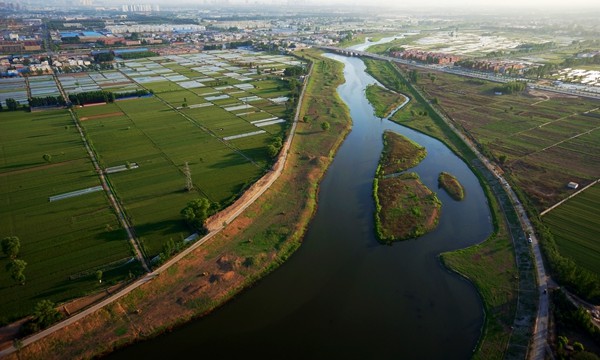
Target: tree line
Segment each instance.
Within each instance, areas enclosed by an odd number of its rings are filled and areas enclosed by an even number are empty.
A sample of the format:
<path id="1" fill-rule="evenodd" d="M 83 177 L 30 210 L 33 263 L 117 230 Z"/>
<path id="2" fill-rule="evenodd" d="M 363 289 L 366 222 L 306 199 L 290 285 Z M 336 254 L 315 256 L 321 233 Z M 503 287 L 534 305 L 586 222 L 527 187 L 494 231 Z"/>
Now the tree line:
<path id="1" fill-rule="evenodd" d="M 115 54 L 120 58 L 125 60 L 130 59 L 135 59 L 149 57 L 158 56 L 158 53 L 151 51 L 142 51 L 138 52 L 131 52 Z"/>
<path id="2" fill-rule="evenodd" d="M 37 107 L 58 106 L 65 106 L 66 102 L 64 98 L 60 95 L 58 96 L 35 97 L 32 97 L 28 99 L 30 108 L 31 107 Z"/>
<path id="3" fill-rule="evenodd" d="M 506 94 L 510 94 L 522 92 L 525 90 L 527 85 L 526 82 L 520 81 L 512 81 L 505 84 L 498 86 L 494 87 L 493 91 L 497 92 L 500 92 Z"/>
<path id="4" fill-rule="evenodd" d="M 6 269 L 11 277 L 15 282 L 24 286 L 26 278 L 24 273 L 27 263 L 23 260 L 17 258 L 19 254 L 21 246 L 20 239 L 15 236 L 10 236 L 2 239 L 1 244 L 2 252 L 9 258 L 9 262 L 6 266 Z"/>
<path id="5" fill-rule="evenodd" d="M 69 99 L 72 104 L 78 105 L 82 105 L 94 103 L 99 103 L 104 102 L 109 103 L 113 102 L 118 99 L 138 96 L 136 97 L 144 96 L 152 94 L 152 91 L 143 89 L 142 90 L 130 91 L 132 92 L 115 93 L 107 91 L 97 91 L 83 92 L 76 94 L 70 94 Z"/>
<path id="6" fill-rule="evenodd" d="M 4 111 L 5 110 L 10 111 L 14 111 L 19 110 L 25 108 L 25 106 L 20 104 L 19 101 L 18 101 L 13 98 L 7 98 L 6 100 L 5 98 L 6 109 L 3 108 L 1 102 L 0 103 L 0 111 Z"/>

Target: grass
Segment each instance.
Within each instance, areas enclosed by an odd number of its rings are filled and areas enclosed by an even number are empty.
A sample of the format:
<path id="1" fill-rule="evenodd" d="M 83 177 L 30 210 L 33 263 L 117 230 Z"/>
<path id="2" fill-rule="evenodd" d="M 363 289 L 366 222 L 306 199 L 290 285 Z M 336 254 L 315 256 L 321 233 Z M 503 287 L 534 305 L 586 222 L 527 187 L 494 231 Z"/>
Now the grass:
<path id="1" fill-rule="evenodd" d="M 375 114 L 378 117 L 382 118 L 386 118 L 399 106 L 406 100 L 406 97 L 400 94 L 395 93 L 381 87 L 375 84 L 367 85 L 366 92 L 366 96 L 369 101 L 374 108 Z"/>
<path id="2" fill-rule="evenodd" d="M 482 185 L 487 194 L 494 220 L 495 232 L 481 244 L 465 249 L 442 254 L 441 259 L 447 266 L 473 282 L 482 297 L 486 315 L 482 336 L 473 357 L 479 359 L 502 359 L 515 339 L 512 334 L 524 334 L 525 346 L 530 332 L 531 320 L 530 315 L 533 311 L 530 304 L 536 300 L 529 296 L 517 297 L 519 287 L 525 290 L 536 288 L 530 262 L 523 261 L 517 281 L 517 268 L 515 264 L 515 255 L 508 221 L 512 221 L 518 235 L 518 220 L 515 216 L 507 220 L 502 214 L 502 207 L 510 207 L 510 200 L 501 194 L 502 186 L 480 165 L 475 173 L 482 179 Z M 434 114 L 424 100 L 402 76 L 400 72 L 390 63 L 367 59 L 365 62 L 369 73 L 385 85 L 394 90 L 404 92 L 411 97 L 411 102 L 393 116 L 392 120 L 439 139 L 449 146 L 454 152 L 470 163 L 477 164 L 475 155 L 442 120 Z M 513 330 L 517 301 L 521 302 L 521 324 Z M 526 244 L 519 252 L 520 256 L 529 258 L 523 255 L 528 250 Z M 492 190 L 500 197 L 500 201 L 492 195 Z M 521 343 L 517 342 L 515 347 L 520 349 Z M 493 185 L 491 188 L 486 182 Z"/>
<path id="3" fill-rule="evenodd" d="M 421 38 L 428 36 L 427 32 L 423 32 L 423 33 L 412 35 L 397 39 L 387 43 L 370 46 L 367 51 L 372 53 L 381 54 L 387 53 L 390 49 L 402 47 L 404 45 L 408 45 Z"/>
<path id="4" fill-rule="evenodd" d="M 424 80 L 418 82 L 430 98 L 437 98 L 441 106 L 458 127 L 463 129 L 472 135 L 487 156 L 501 163 L 504 170 L 510 172 L 514 183 L 525 192 L 539 212 L 569 195 L 566 183 L 573 181 L 585 185 L 598 178 L 600 170 L 600 113 L 596 110 L 586 113 L 590 110 L 597 109 L 599 102 L 595 100 L 554 96 L 549 99 L 534 92 L 499 96 L 495 95 L 492 90 L 496 84 L 437 72 L 435 82 Z M 421 71 L 421 78 L 426 78 L 426 72 Z M 565 158 L 573 161 L 564 162 Z"/>
<path id="5" fill-rule="evenodd" d="M 463 78 L 448 74 L 438 73 L 435 82 L 424 81 L 420 83 L 429 96 L 436 97 L 444 110 L 456 125 L 468 133 L 486 155 L 500 164 L 505 177 L 510 181 L 522 202 L 527 207 L 531 219 L 536 224 L 536 230 L 554 278 L 558 279 L 579 295 L 593 301 L 598 300 L 598 283 L 592 279 L 597 271 L 587 253 L 594 254 L 588 245 L 596 243 L 596 235 L 589 231 L 580 231 L 578 241 L 566 243 L 563 239 L 562 246 L 557 245 L 536 214 L 565 198 L 571 193 L 566 184 L 572 181 L 584 186 L 598 179 L 600 171 L 600 113 L 598 109 L 600 103 L 596 100 L 531 92 L 509 95 L 495 96 L 491 91 L 493 83 Z M 574 222 L 586 223 L 586 215 L 582 212 L 571 213 Z"/>
<path id="6" fill-rule="evenodd" d="M 374 186 L 374 193 L 376 205 L 375 224 L 378 237 L 381 242 L 391 242 L 419 237 L 432 230 L 438 225 L 441 203 L 435 194 L 421 182 L 416 173 L 406 173 L 392 177 L 375 179 Z"/>
<path id="7" fill-rule="evenodd" d="M 385 131 L 383 135 L 384 148 L 381 157 L 379 165 L 379 175 L 382 176 L 389 174 L 393 174 L 407 170 L 419 164 L 427 155 L 427 150 L 419 144 L 404 136 L 390 131 Z"/>
<path id="8" fill-rule="evenodd" d="M 339 48 L 344 48 L 365 43 L 366 39 L 368 38 L 370 42 L 376 42 L 380 40 L 385 37 L 393 36 L 397 34 L 397 32 L 376 32 L 372 33 L 361 33 L 353 35 L 351 40 L 345 40 L 339 43 Z"/>
<path id="9" fill-rule="evenodd" d="M 460 183 L 454 176 L 449 173 L 445 172 L 441 172 L 438 178 L 439 186 L 443 188 L 453 199 L 459 201 L 464 199 L 464 188 Z"/>
<path id="10" fill-rule="evenodd" d="M 250 119 L 225 110 L 218 105 L 201 109 L 175 109 L 185 101 L 188 106 L 206 103 L 204 97 L 171 81 L 139 84 L 123 77 L 116 80 L 115 71 L 64 76 L 65 85 L 72 90 L 80 85 L 108 87 L 113 91 L 134 86 L 150 88 L 157 93 L 154 97 L 120 101 L 104 105 L 79 107 L 75 111 L 102 168 L 136 162 L 140 168 L 107 175 L 108 181 L 124 208 L 142 245 L 145 256 L 151 258 L 162 251 L 164 243 L 171 239 L 178 241 L 192 232 L 183 222 L 179 213 L 188 201 L 197 197 L 207 197 L 221 209 L 238 197 L 240 193 L 269 169 L 273 159 L 267 150 L 274 136 L 284 138 L 289 126 L 285 123 L 258 128 L 250 123 Z M 16 112 L 7 113 L 0 122 L 0 140 L 2 147 L 0 166 L 1 202 L 0 237 L 15 235 L 21 237 L 23 259 L 29 264 L 26 269 L 27 284 L 22 287 L 13 285 L 6 272 L 0 273 L 0 321 L 13 320 L 28 314 L 37 300 L 48 298 L 58 303 L 100 288 L 92 273 L 99 269 L 104 271 L 103 286 L 124 279 L 129 270 L 138 271 L 134 266 L 118 267 L 132 256 L 130 245 L 104 193 L 100 192 L 51 203 L 47 202 L 49 196 L 100 185 L 98 177 L 68 112 L 57 110 L 34 113 Z M 287 81 L 266 76 L 252 76 L 254 87 L 235 96 L 264 95 L 263 100 L 255 102 L 259 119 L 290 117 L 285 104 L 275 104 L 266 97 L 286 96 L 289 92 Z M 182 65 L 176 65 L 168 76 L 175 76 L 179 73 L 200 79 L 203 75 Z M 185 191 L 185 176 L 183 170 L 185 162 L 189 163 L 195 189 L 191 192 Z M 265 134 L 229 141 L 222 140 L 226 136 L 251 132 L 264 129 Z M 156 61 L 147 59 L 137 61 L 150 69 Z M 38 78 L 31 81 L 42 84 L 53 79 Z M 52 156 L 49 164 L 43 158 L 44 153 Z M 0 265 L 5 266 L 8 260 L 0 256 Z M 227 83 L 238 84 L 242 81 L 231 79 Z M 234 97 L 230 103 L 242 103 Z M 204 86 L 205 91 L 218 91 Z M 137 79 L 139 74 L 128 72 Z"/>
<path id="11" fill-rule="evenodd" d="M 367 72 L 374 77 L 388 88 L 392 90 L 406 94 L 411 100 L 408 104 L 394 114 L 391 118 L 391 120 L 436 138 L 443 142 L 456 153 L 468 161 L 475 159 L 476 157 L 462 141 L 442 120 L 435 116 L 427 104 L 425 99 L 423 99 L 411 88 L 393 65 L 387 62 L 380 62 L 369 59 L 364 59 L 367 68 Z"/>
<path id="12" fill-rule="evenodd" d="M 581 266 L 597 276 L 600 276 L 600 269 L 597 267 L 600 262 L 600 241 L 597 236 L 600 225 L 600 185 L 595 185 L 576 196 L 550 212 L 543 217 L 543 221 L 550 229 L 558 246 L 560 253 L 564 256 L 573 260 Z"/>
<path id="13" fill-rule="evenodd" d="M 329 59 L 321 58 L 316 50 L 308 50 L 300 53 L 315 62 L 313 74 L 310 78 L 300 118 L 315 105 L 329 109 L 330 131 L 321 131 L 319 123 L 305 122 L 298 123 L 297 134 L 289 152 L 288 163 L 280 179 L 235 221 L 227 225 L 225 230 L 177 265 L 179 271 L 163 273 L 156 281 L 150 282 L 124 298 L 117 303 L 86 318 L 77 326 L 73 326 L 23 349 L 23 357 L 36 355 L 71 357 L 75 355 L 88 358 L 111 350 L 116 346 L 162 332 L 195 316 L 201 316 L 229 299 L 283 262 L 300 244 L 306 227 L 316 207 L 317 184 L 330 162 L 335 151 L 350 128 L 350 118 L 347 109 L 336 93 L 337 86 L 343 82 L 342 64 Z M 197 283 L 206 269 L 212 269 L 217 261 L 225 257 L 239 261 L 244 278 L 241 283 L 217 282 L 193 295 L 193 300 L 182 305 L 178 295 L 187 292 L 188 287 Z M 142 316 L 122 316 L 123 308 L 141 310 Z M 134 331 L 122 335 L 122 328 L 138 328 L 143 325 L 144 335 Z M 59 337 L 69 343 L 58 342 Z"/>
<path id="14" fill-rule="evenodd" d="M 383 135 L 384 148 L 380 160 L 374 184 L 374 189 L 373 193 L 376 205 L 375 222 L 376 231 L 380 241 L 389 242 L 414 238 L 422 235 L 434 229 L 438 224 L 441 203 L 435 194 L 422 183 L 416 173 L 410 173 L 396 174 L 415 166 L 426 157 L 426 149 L 402 135 L 386 130 Z"/>
<path id="15" fill-rule="evenodd" d="M 0 272 L 0 321 L 5 322 L 25 316 L 31 312 L 36 302 L 43 299 L 59 302 L 100 289 L 90 269 L 102 269 L 105 273 L 103 282 L 109 284 L 122 279 L 132 267 L 114 268 L 125 262 L 132 256 L 126 234 L 121 228 L 104 192 L 99 192 L 54 202 L 47 201 L 50 196 L 99 185 L 99 180 L 67 111 L 59 110 L 33 113 L 13 112 L 4 114 L 0 126 L 0 141 L 3 145 L 2 162 L 0 171 L 0 237 L 16 235 L 21 239 L 21 250 L 19 258 L 27 262 L 25 286 L 15 285 L 5 270 Z M 51 163 L 47 163 L 41 158 L 44 153 L 52 155 Z M 2 268 L 8 263 L 8 259 L 1 255 L 0 264 Z"/>
<path id="16" fill-rule="evenodd" d="M 266 149 L 275 135 L 284 138 L 287 128 L 287 123 L 258 128 L 249 122 L 259 119 L 288 117 L 285 104 L 275 104 L 265 98 L 289 95 L 287 80 L 275 79 L 265 75 L 252 82 L 253 88 L 226 99 L 209 102 L 195 91 L 201 89 L 212 96 L 241 90 L 237 88 L 219 90 L 223 84 L 187 90 L 170 81 L 155 82 L 141 85 L 156 92 L 154 97 L 124 101 L 105 105 L 104 113 L 100 106 L 90 110 L 83 108 L 78 110 L 79 118 L 93 115 L 101 117 L 83 123 L 104 167 L 114 166 L 134 162 L 140 165 L 139 169 L 110 175 L 110 180 L 136 230 L 147 256 L 151 258 L 157 255 L 169 238 L 180 239 L 188 236 L 190 231 L 182 222 L 178 211 L 193 197 L 206 197 L 219 208 L 226 206 L 253 182 L 266 172 L 272 160 Z M 259 95 L 263 100 L 250 103 L 256 116 L 238 115 L 224 109 L 229 106 L 243 104 L 237 97 Z M 164 65 L 174 71 L 171 75 L 181 74 L 191 78 L 199 78 L 201 73 L 182 65 L 172 63 Z M 185 162 L 189 163 L 195 190 L 190 193 L 184 192 L 185 178 L 182 168 Z M 265 134 L 227 141 L 221 140 L 226 137 L 253 132 L 264 129 Z M 193 107 L 204 103 L 212 103 L 207 107 Z M 150 68 L 152 61 L 148 60 L 143 63 Z M 240 82 L 227 79 L 227 83 L 236 84 Z M 108 116 L 112 113 L 123 115 Z M 182 108 L 184 101 L 188 107 Z"/>
<path id="17" fill-rule="evenodd" d="M 239 192 L 244 185 L 264 172 L 245 158 L 177 113 L 165 107 L 159 100 L 150 98 L 116 103 L 127 119 L 120 117 L 82 122 L 96 149 L 102 156 L 101 161 L 106 167 L 120 165 L 130 162 L 137 162 L 141 168 L 131 171 L 109 175 L 116 191 L 133 223 L 149 258 L 161 252 L 162 245 L 170 237 L 176 238 L 187 237 L 189 231 L 182 222 L 178 212 L 194 197 L 205 196 L 215 203 L 225 203 Z M 184 192 L 185 178 L 181 168 L 188 160 L 196 191 L 189 193 Z"/>

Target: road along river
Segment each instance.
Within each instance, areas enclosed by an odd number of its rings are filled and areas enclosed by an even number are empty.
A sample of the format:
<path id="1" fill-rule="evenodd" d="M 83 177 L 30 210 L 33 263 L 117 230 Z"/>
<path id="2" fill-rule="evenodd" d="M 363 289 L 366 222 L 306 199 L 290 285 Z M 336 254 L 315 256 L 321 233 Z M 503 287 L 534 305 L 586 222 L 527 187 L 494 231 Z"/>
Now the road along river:
<path id="1" fill-rule="evenodd" d="M 152 340 L 133 345 L 110 355 L 112 359 L 150 358 L 162 355 L 170 357 L 237 358 L 337 358 L 466 359 L 470 357 L 479 337 L 483 321 L 482 303 L 473 285 L 441 266 L 437 256 L 442 252 L 462 248 L 482 241 L 493 232 L 487 201 L 477 179 L 464 162 L 437 140 L 373 115 L 373 110 L 365 96 L 365 87 L 377 81 L 366 73 L 364 64 L 360 59 L 326 55 L 345 64 L 345 83 L 337 90 L 350 109 L 354 127 L 337 153 L 320 187 L 319 207 L 309 227 L 302 246 L 284 265 L 230 302 L 209 315 Z M 428 156 L 414 169 L 429 188 L 437 193 L 443 204 L 439 225 L 436 230 L 417 239 L 396 243 L 391 246 L 381 245 L 374 236 L 372 182 L 382 148 L 382 133 L 388 129 L 401 133 L 427 148 Z M 436 185 L 440 171 L 449 171 L 465 186 L 466 198 L 460 202 L 454 201 Z"/>

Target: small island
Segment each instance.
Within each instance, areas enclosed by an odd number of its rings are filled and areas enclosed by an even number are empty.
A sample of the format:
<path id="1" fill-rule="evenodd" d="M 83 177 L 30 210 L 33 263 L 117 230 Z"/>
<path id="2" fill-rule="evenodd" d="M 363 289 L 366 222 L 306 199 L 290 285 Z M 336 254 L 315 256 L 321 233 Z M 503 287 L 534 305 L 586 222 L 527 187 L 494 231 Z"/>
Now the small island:
<path id="1" fill-rule="evenodd" d="M 375 84 L 369 84 L 366 89 L 366 96 L 373 107 L 375 112 L 375 115 L 380 118 L 387 118 L 395 109 L 406 101 L 406 97 L 404 95 L 393 92 Z"/>
<path id="2" fill-rule="evenodd" d="M 376 230 L 379 240 L 386 243 L 418 237 L 434 229 L 438 225 L 441 207 L 441 203 L 434 192 L 425 186 L 416 173 L 399 173 L 417 165 L 426 155 L 426 149 L 401 135 L 387 131 L 384 135 L 384 148 L 376 176 L 374 180 L 374 195 L 376 206 L 375 220 Z"/>
<path id="3" fill-rule="evenodd" d="M 464 187 L 460 183 L 454 176 L 449 173 L 445 172 L 441 172 L 438 179 L 439 186 L 443 188 L 454 200 L 460 201 L 464 199 Z"/>
<path id="4" fill-rule="evenodd" d="M 419 164 L 427 155 L 427 150 L 423 147 L 415 142 L 399 134 L 389 131 L 385 131 L 383 137 L 384 149 L 381 157 L 378 171 L 378 175 L 384 176 L 385 175 L 401 172 L 409 169 Z"/>

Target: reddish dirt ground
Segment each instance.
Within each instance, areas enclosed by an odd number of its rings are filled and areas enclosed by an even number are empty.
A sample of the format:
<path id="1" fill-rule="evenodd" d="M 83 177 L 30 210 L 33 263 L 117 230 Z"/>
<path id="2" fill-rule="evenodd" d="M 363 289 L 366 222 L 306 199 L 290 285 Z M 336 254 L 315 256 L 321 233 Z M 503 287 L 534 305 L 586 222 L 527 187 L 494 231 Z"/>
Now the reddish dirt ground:
<path id="1" fill-rule="evenodd" d="M 86 121 L 91 120 L 104 118 L 117 116 L 126 115 L 122 112 L 112 112 L 114 113 L 109 113 L 97 115 L 92 116 L 84 117 L 79 118 L 80 121 Z"/>

